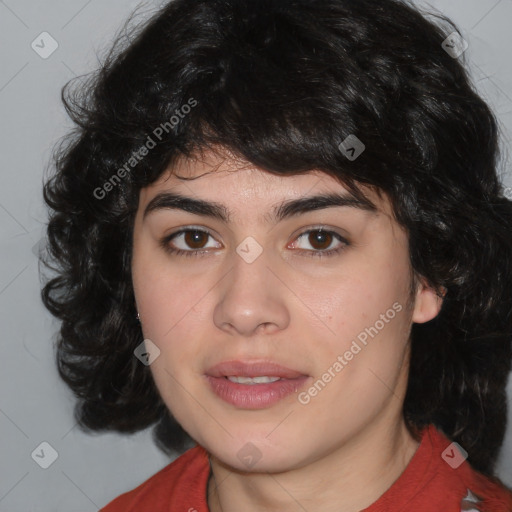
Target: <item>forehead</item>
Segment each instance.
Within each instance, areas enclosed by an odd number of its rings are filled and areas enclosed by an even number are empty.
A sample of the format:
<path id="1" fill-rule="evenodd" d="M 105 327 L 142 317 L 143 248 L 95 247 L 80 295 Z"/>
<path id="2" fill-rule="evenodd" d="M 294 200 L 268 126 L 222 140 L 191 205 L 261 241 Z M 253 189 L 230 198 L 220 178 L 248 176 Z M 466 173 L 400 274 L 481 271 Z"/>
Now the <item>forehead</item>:
<path id="1" fill-rule="evenodd" d="M 175 160 L 158 179 L 140 192 L 139 208 L 143 210 L 154 197 L 164 192 L 173 192 L 188 196 L 209 200 L 228 205 L 230 211 L 236 212 L 255 207 L 259 210 L 265 212 L 282 201 L 303 198 L 320 194 L 334 193 L 352 198 L 355 203 L 359 202 L 347 187 L 334 177 L 320 170 L 313 170 L 293 175 L 280 175 L 271 173 L 235 156 L 226 149 L 213 151 L 209 150 L 196 154 L 189 158 L 182 157 Z M 370 187 L 358 185 L 363 194 L 376 208 L 375 215 L 382 213 L 386 216 L 392 216 L 391 204 L 385 194 L 379 195 Z M 369 207 L 366 213 L 371 213 Z"/>

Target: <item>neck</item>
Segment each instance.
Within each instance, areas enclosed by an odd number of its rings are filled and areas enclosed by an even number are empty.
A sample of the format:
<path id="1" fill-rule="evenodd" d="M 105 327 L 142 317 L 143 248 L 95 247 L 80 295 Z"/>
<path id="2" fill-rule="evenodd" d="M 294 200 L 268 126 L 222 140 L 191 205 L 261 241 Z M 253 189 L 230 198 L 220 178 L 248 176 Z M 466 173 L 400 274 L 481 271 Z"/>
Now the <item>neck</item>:
<path id="1" fill-rule="evenodd" d="M 411 460 L 419 444 L 408 431 L 401 416 L 392 427 L 376 422 L 354 436 L 350 440 L 335 448 L 329 455 L 304 466 L 286 472 L 276 473 L 241 473 L 233 470 L 214 457 L 210 459 L 211 473 L 208 485 L 208 505 L 211 512 L 233 512 L 241 510 L 276 512 L 296 511 L 301 508 L 313 512 L 340 512 L 340 505 L 343 504 L 343 512 L 358 512 L 374 503 L 398 478 Z"/>

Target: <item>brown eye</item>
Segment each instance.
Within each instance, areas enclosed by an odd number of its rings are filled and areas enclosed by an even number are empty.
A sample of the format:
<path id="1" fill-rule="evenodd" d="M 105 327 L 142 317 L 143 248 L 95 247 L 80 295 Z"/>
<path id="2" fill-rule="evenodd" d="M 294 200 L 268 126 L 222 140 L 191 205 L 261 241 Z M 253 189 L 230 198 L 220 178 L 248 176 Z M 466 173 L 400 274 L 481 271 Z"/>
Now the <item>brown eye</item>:
<path id="1" fill-rule="evenodd" d="M 299 252 L 305 255 L 310 256 L 322 257 L 327 256 L 333 256 L 342 252 L 346 247 L 350 245 L 349 242 L 336 232 L 330 230 L 326 230 L 322 228 L 317 228 L 305 231 L 299 236 L 293 244 L 293 249 L 299 249 Z M 304 241 L 308 246 L 310 247 L 304 247 Z"/>
<path id="2" fill-rule="evenodd" d="M 207 231 L 199 229 L 183 229 L 163 238 L 160 242 L 161 247 L 168 253 L 173 255 L 188 256 L 201 256 L 209 252 L 209 249 L 216 248 L 220 248 L 219 244 L 211 246 L 211 242 L 215 242 L 214 236 Z"/>
<path id="3" fill-rule="evenodd" d="M 206 243 L 210 235 L 203 231 L 197 231 L 189 230 L 184 233 L 184 241 L 186 245 L 192 249 L 202 249 Z"/>
<path id="4" fill-rule="evenodd" d="M 328 248 L 331 244 L 333 240 L 332 234 L 328 232 L 319 230 L 309 231 L 308 241 L 312 246 L 314 248 L 318 250 L 324 250 Z"/>

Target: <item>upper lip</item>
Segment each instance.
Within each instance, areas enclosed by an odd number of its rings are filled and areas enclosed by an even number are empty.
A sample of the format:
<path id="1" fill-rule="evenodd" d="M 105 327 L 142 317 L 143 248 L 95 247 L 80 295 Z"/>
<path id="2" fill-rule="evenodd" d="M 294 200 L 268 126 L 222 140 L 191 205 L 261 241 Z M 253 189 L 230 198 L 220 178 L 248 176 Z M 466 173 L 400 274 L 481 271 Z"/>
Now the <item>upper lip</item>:
<path id="1" fill-rule="evenodd" d="M 265 376 L 292 379 L 306 375 L 300 372 L 278 364 L 266 361 L 246 361 L 232 360 L 220 363 L 208 369 L 206 373 L 210 376 L 215 377 L 235 376 L 252 377 Z"/>

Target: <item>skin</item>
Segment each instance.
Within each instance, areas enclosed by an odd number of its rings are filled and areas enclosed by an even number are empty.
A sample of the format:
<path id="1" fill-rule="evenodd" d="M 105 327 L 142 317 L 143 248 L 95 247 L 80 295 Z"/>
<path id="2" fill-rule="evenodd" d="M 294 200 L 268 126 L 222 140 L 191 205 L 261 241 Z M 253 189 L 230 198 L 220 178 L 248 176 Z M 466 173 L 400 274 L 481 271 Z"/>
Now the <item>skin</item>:
<path id="1" fill-rule="evenodd" d="M 209 152 L 196 159 L 177 161 L 157 182 L 141 190 L 134 227 L 132 273 L 135 296 L 144 335 L 161 350 L 150 368 L 158 389 L 170 411 L 188 433 L 210 453 L 213 475 L 208 484 L 208 504 L 211 511 L 297 511 L 333 511 L 356 512 L 371 505 L 395 482 L 410 461 L 419 445 L 405 425 L 401 411 L 407 384 L 411 323 L 427 322 L 437 315 L 443 301 L 419 278 L 413 302 L 410 298 L 411 273 L 407 234 L 394 220 L 389 200 L 364 187 L 365 194 L 380 210 L 375 213 L 342 206 L 320 209 L 274 223 L 267 223 L 272 207 L 280 202 L 324 192 L 347 191 L 337 180 L 316 170 L 297 176 L 279 177 L 234 159 L 230 153 Z M 220 362 L 233 359 L 267 359 L 309 375 L 309 382 L 297 392 L 306 390 L 346 352 L 357 335 L 374 324 L 396 301 L 403 307 L 306 406 L 300 403 L 296 392 L 272 406 L 258 410 L 242 410 L 221 400 L 212 392 L 204 376 L 207 369 Z M 231 223 L 174 209 L 158 210 L 142 218 L 143 209 L 158 192 L 171 191 L 224 204 L 231 212 Z M 211 231 L 196 243 L 182 235 L 167 243 L 181 249 L 209 251 L 202 256 L 192 257 L 168 254 L 159 244 L 160 238 L 190 226 Z M 236 253 L 237 246 L 250 235 L 264 250 L 250 265 Z M 249 441 L 258 448 L 262 458 L 250 469 L 239 460 L 237 453 Z M 320 226 L 340 234 L 350 245 L 331 238 L 321 244 L 303 232 Z M 310 254 L 344 246 L 340 253 L 320 258 Z M 198 177 L 193 182 L 176 177 Z"/>

